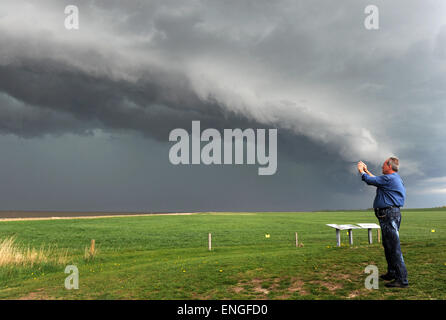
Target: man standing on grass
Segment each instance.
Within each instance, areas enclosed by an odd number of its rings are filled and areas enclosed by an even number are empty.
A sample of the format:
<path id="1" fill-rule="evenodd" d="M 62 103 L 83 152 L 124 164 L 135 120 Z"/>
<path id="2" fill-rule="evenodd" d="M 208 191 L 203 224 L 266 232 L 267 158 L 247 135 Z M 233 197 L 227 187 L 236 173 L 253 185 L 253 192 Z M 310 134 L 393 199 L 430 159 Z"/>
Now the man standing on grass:
<path id="1" fill-rule="evenodd" d="M 390 157 L 382 164 L 382 171 L 383 175 L 376 177 L 368 171 L 366 164 L 361 161 L 356 165 L 362 178 L 368 185 L 372 185 L 377 187 L 376 195 L 373 205 L 376 217 L 378 218 L 382 233 L 382 240 L 388 267 L 387 273 L 379 277 L 384 280 L 393 281 L 385 284 L 386 287 L 394 287 L 403 288 L 408 287 L 407 272 L 400 246 L 399 231 L 401 219 L 400 207 L 404 206 L 405 196 L 405 188 L 402 180 L 398 173 L 399 165 L 399 159 L 395 157 Z"/>

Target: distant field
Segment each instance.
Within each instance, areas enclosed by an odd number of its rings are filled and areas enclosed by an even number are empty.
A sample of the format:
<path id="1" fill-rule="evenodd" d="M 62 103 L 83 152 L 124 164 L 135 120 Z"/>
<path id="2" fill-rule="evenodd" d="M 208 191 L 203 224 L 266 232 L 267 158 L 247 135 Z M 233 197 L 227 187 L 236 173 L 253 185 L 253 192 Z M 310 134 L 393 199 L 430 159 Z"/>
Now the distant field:
<path id="1" fill-rule="evenodd" d="M 343 246 L 337 249 L 334 229 L 327 227 L 325 223 L 358 223 L 377 222 L 371 211 L 283 213 L 202 213 L 190 215 L 162 215 L 61 220 L 0 221 L 0 241 L 13 236 L 19 248 L 37 249 L 50 246 L 52 255 L 66 252 L 66 261 L 59 263 L 54 261 L 0 266 L 0 299 L 259 299 L 446 299 L 446 209 L 404 210 L 400 233 L 402 248 L 409 274 L 410 289 L 386 289 L 381 281 L 379 290 L 364 289 L 364 268 L 370 264 L 378 265 L 381 274 L 387 270 L 382 246 L 376 242 L 376 232 L 372 246 L 367 243 L 367 230 L 354 230 L 354 246 L 349 246 L 346 232 L 342 233 Z M 80 273 L 79 290 L 68 290 L 64 288 L 65 268 L 69 264 L 77 265 Z M 98 252 L 93 260 L 84 259 L 85 248 L 89 246 L 91 239 L 95 239 Z M 208 251 L 208 232 L 212 233 L 213 251 Z M 304 247 L 295 248 L 295 231 Z"/>

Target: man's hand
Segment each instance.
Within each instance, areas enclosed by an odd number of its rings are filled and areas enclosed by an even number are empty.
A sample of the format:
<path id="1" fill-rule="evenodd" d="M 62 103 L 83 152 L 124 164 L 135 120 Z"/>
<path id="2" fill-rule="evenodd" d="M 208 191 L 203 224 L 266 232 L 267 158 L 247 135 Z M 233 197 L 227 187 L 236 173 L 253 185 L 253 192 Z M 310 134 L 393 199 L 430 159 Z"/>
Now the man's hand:
<path id="1" fill-rule="evenodd" d="M 369 176 L 374 177 L 374 176 L 369 170 L 368 172 L 367 166 L 364 162 L 360 161 L 359 161 L 357 165 L 358 170 L 360 173 L 360 174 L 364 173 L 364 172 L 368 174 Z"/>
<path id="2" fill-rule="evenodd" d="M 365 170 L 367 170 L 367 166 L 361 161 L 360 160 L 357 164 L 357 168 L 359 173 L 361 174 L 364 173 Z"/>

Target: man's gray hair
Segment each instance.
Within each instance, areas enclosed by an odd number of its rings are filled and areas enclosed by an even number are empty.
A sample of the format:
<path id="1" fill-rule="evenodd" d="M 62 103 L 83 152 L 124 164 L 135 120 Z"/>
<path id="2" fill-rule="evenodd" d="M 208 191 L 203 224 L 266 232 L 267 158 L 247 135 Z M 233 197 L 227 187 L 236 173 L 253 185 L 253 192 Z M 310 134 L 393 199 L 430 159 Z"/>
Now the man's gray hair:
<path id="1" fill-rule="evenodd" d="M 399 159 L 396 157 L 390 157 L 388 160 L 387 164 L 390 165 L 393 171 L 398 172 L 399 168 Z"/>

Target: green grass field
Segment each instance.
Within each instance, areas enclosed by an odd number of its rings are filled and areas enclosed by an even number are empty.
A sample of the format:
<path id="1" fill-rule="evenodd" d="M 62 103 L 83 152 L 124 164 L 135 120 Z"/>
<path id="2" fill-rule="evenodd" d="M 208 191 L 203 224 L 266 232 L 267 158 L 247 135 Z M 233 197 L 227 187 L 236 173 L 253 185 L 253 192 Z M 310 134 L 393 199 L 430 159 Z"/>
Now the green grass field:
<path id="1" fill-rule="evenodd" d="M 349 246 L 346 232 L 342 233 L 343 247 L 336 247 L 335 230 L 324 225 L 328 223 L 358 223 L 377 222 L 371 211 L 280 213 L 205 213 L 190 215 L 173 215 L 84 219 L 28 221 L 0 221 L 0 240 L 14 235 L 19 246 L 34 248 L 51 245 L 55 252 L 68 250 L 68 264 L 76 265 L 79 270 L 79 290 L 65 290 L 65 265 L 52 262 L 29 265 L 5 265 L 0 267 L 0 299 L 255 299 L 446 299 L 446 209 L 415 210 L 404 210 L 400 234 L 402 249 L 408 270 L 410 287 L 406 289 L 387 289 L 381 281 L 378 290 L 365 290 L 364 281 L 368 274 L 364 273 L 365 266 L 372 264 L 378 266 L 380 273 L 387 272 L 383 249 L 376 241 L 376 232 L 374 232 L 374 244 L 368 245 L 367 230 L 354 230 L 354 246 Z M 91 239 L 95 239 L 98 252 L 93 260 L 84 259 L 85 248 L 90 245 Z M 212 233 L 213 251 L 208 251 L 208 232 Z M 295 248 L 295 231 L 304 247 Z"/>

